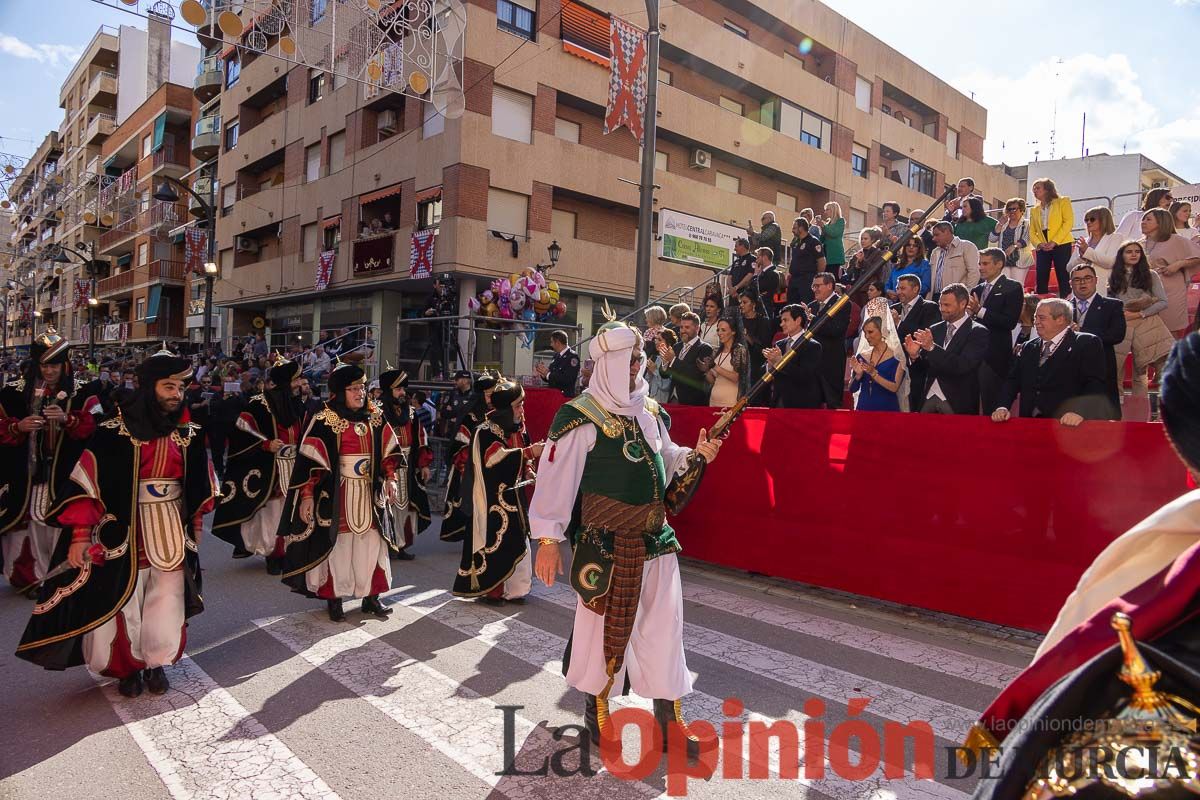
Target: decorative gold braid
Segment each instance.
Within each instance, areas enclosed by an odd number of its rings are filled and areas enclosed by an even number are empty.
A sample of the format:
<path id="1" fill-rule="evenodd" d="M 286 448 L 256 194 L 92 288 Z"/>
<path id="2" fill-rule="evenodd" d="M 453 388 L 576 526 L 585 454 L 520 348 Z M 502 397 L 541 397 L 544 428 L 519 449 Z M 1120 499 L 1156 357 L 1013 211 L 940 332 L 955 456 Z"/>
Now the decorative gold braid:
<path id="1" fill-rule="evenodd" d="M 350 422 L 339 415 L 327 405 L 322 411 L 317 413 L 314 417 L 314 421 L 319 420 L 323 421 L 335 434 L 339 436 L 345 432 L 350 426 Z"/>

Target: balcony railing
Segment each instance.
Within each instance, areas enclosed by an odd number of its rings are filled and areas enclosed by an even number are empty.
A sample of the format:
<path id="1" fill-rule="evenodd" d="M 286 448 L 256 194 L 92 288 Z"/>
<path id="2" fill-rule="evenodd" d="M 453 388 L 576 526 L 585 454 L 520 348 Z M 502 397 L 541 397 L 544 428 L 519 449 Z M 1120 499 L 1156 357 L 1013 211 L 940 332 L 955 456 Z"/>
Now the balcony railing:
<path id="1" fill-rule="evenodd" d="M 100 249 L 104 250 L 129 237 L 165 228 L 177 227 L 185 218 L 183 205 L 178 203 L 169 203 L 158 201 L 149 208 L 119 223 L 100 237 Z"/>
<path id="2" fill-rule="evenodd" d="M 185 266 L 183 262 L 166 260 L 155 260 L 146 265 L 133 268 L 124 272 L 97 281 L 97 297 L 105 297 L 128 291 L 136 286 L 166 281 L 182 283 L 185 279 Z"/>

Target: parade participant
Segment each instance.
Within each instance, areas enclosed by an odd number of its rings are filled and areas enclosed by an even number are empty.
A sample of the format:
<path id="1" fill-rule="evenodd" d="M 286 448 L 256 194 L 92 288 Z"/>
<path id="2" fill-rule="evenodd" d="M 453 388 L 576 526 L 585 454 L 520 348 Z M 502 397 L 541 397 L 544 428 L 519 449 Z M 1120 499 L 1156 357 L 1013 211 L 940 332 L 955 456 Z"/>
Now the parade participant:
<path id="1" fill-rule="evenodd" d="M 0 482 L 7 490 L 0 493 L 0 527 L 5 575 L 12 587 L 33 596 L 37 582 L 46 575 L 61 530 L 46 523 L 47 514 L 56 506 L 55 489 L 78 458 L 95 427 L 93 413 L 99 406 L 86 386 L 76 387 L 69 360 L 69 342 L 50 330 L 38 337 L 31 346 L 23 377 L 0 389 Z"/>
<path id="2" fill-rule="evenodd" d="M 1090 564 L 1028 666 L 993 702 L 970 731 L 960 757 L 983 759 L 982 748 L 1002 748 L 997 773 L 993 749 L 990 780 L 980 781 L 974 797 L 995 799 L 1044 796 L 1057 780 L 1055 796 L 1146 797 L 1153 788 L 1163 797 L 1185 796 L 1184 788 L 1194 790 L 1195 772 L 1186 780 L 1171 780 L 1165 762 L 1186 756 L 1200 712 L 1200 617 L 1196 613 L 1196 599 L 1200 594 L 1200 491 L 1193 491 L 1168 503 L 1114 541 Z M 1175 345 L 1162 373 L 1160 403 L 1165 434 L 1194 479 L 1200 479 L 1200 333 L 1193 332 Z M 1110 764 L 1158 761 L 1148 769 L 1163 779 L 1139 788 L 1111 770 L 1082 769 L 1064 776 L 1062 764 L 1098 748 L 1105 750 Z M 1084 795 L 1087 781 L 1109 772 L 1104 789 Z M 1190 748 L 1192 764 L 1200 754 L 1193 743 Z"/>
<path id="3" fill-rule="evenodd" d="M 519 384 L 507 380 L 497 385 L 491 395 L 492 410 L 473 434 L 463 488 L 463 508 L 470 521 L 470 535 L 464 538 L 462 556 L 453 587 L 455 596 L 478 598 L 491 604 L 499 604 L 505 600 L 522 602 L 531 589 L 532 570 L 528 544 L 529 530 L 523 481 L 528 480 L 532 463 L 542 454 L 542 443 L 530 445 L 524 424 L 524 388 Z"/>
<path id="4" fill-rule="evenodd" d="M 629 684 L 633 691 L 654 701 L 654 713 L 665 733 L 672 724 L 678 725 L 693 752 L 698 744 L 683 721 L 679 700 L 693 688 L 683 651 L 683 601 L 676 553 L 681 549 L 671 527 L 666 524 L 664 504 L 671 480 L 716 457 L 721 443 L 708 441 L 702 430 L 695 450 L 675 445 L 669 435 L 670 418 L 657 402 L 648 399 L 642 338 L 635 329 L 610 321 L 590 343 L 589 355 L 596 362 L 588 390 L 559 409 L 551 425 L 548 445 L 539 462 L 537 487 L 530 508 L 531 533 L 539 542 L 534 571 L 549 586 L 562 569 L 559 543 L 571 535 L 575 551 L 569 579 L 578 596 L 573 633 L 563 662 L 567 682 L 586 694 L 585 721 L 594 742 L 609 734 L 607 699 L 610 688 Z M 577 526 L 572 520 L 577 501 L 581 510 Z"/>
<path id="5" fill-rule="evenodd" d="M 86 663 L 92 672 L 119 679 L 119 691 L 130 698 L 141 694 L 144 685 L 152 694 L 162 694 L 170 687 L 163 667 L 179 659 L 186 643 L 185 620 L 203 610 L 198 545 L 203 515 L 212 509 L 217 487 L 200 428 L 189 421 L 181 400 L 192 370 L 189 362 L 164 350 L 143 360 L 138 369 L 138 389 L 119 406 L 117 415 L 100 423 L 60 490 L 50 521 L 72 531 L 61 539 L 53 563 L 66 571 L 45 580 L 16 655 L 55 671 Z"/>
<path id="6" fill-rule="evenodd" d="M 403 457 L 397 473 L 398 487 L 403 487 L 403 502 L 396 502 L 393 506 L 399 515 L 394 556 L 401 560 L 412 560 L 415 556 L 407 550 L 414 542 L 416 535 L 426 529 L 431 522 L 428 496 L 425 489 L 429 477 L 433 456 L 424 428 L 414 419 L 407 395 L 409 381 L 406 371 L 388 368 L 378 379 L 383 390 L 381 405 L 384 419 L 392 428 Z"/>
<path id="7" fill-rule="evenodd" d="M 379 602 L 378 595 L 391 586 L 389 545 L 375 518 L 375 502 L 397 490 L 393 482 L 401 456 L 393 429 L 384 423 L 382 411 L 367 403 L 365 375 L 357 366 L 339 363 L 328 377 L 329 400 L 322 411 L 315 414 L 302 440 L 281 525 L 285 545 L 283 581 L 299 593 L 326 600 L 331 621 L 344 621 L 342 597 L 362 598 L 362 612 L 382 618 L 392 613 Z"/>
<path id="8" fill-rule="evenodd" d="M 277 532 L 302 433 L 304 409 L 299 397 L 300 364 L 276 354 L 274 364 L 267 372 L 267 389 L 249 398 L 239 413 L 228 438 L 228 454 L 221 495 L 212 523 L 212 534 L 233 545 L 234 559 L 258 555 L 267 556 L 267 573 L 277 575 L 281 573 L 283 548 L 282 539 Z"/>
<path id="9" fill-rule="evenodd" d="M 467 532 L 469 520 L 462 508 L 462 488 L 470 446 L 474 432 L 483 422 L 489 410 L 492 392 L 498 381 L 498 377 L 485 369 L 474 381 L 472 401 L 460 420 L 448 455 L 451 463 L 447 485 L 445 504 L 439 537 L 444 541 L 455 542 L 461 541 Z"/>

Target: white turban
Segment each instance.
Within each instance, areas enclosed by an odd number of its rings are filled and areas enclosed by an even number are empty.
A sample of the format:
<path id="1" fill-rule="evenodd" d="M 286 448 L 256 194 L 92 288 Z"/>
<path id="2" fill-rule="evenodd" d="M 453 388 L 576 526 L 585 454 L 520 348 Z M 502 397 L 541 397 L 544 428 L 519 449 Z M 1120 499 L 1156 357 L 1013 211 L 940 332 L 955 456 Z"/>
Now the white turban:
<path id="1" fill-rule="evenodd" d="M 646 360 L 641 363 L 632 393 L 629 388 L 630 362 L 633 350 L 641 340 L 640 334 L 632 328 L 623 325 L 608 328 L 596 335 L 589 344 L 589 354 L 594 362 L 593 372 L 585 393 L 594 398 L 605 410 L 617 415 L 636 418 L 652 450 L 657 453 L 662 445 L 657 418 L 650 415 L 646 408 L 646 400 L 649 389 L 645 376 Z"/>

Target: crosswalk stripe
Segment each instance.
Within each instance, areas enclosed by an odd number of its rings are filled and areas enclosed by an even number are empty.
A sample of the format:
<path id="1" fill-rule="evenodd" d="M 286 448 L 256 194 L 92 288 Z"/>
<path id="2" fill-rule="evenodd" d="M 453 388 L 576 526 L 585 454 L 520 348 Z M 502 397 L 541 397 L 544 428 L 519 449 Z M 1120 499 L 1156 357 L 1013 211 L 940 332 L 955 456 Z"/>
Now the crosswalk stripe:
<path id="1" fill-rule="evenodd" d="M 103 688 L 115 711 L 174 800 L 216 797 L 243 798 L 295 798 L 301 800 L 338 800 L 338 795 L 277 737 L 269 731 L 225 689 L 217 685 L 191 658 L 185 656 L 169 670 L 172 691 L 158 697 L 145 693 L 134 700 L 119 695 L 113 682 Z"/>
<path id="2" fill-rule="evenodd" d="M 581 775 L 549 778 L 544 776 L 498 775 L 504 770 L 503 715 L 491 701 L 377 637 L 397 630 L 396 622 L 374 623 L 349 630 L 325 622 L 309 611 L 282 617 L 255 620 L 255 624 L 319 669 L 489 786 L 503 786 L 503 794 L 515 797 L 541 797 L 552 784 L 554 796 L 579 798 L 656 797 L 659 793 L 644 784 L 621 781 L 606 773 L 591 778 Z M 515 737 L 522 755 L 535 763 L 564 746 L 552 739 L 550 732 L 517 714 L 514 720 Z M 414 594 L 415 601 L 436 610 L 428 591 Z"/>
<path id="3" fill-rule="evenodd" d="M 702 606 L 889 658 L 998 689 L 1006 687 L 1022 669 L 980 657 L 970 656 L 948 648 L 806 612 L 760 601 L 710 586 L 684 581 L 683 588 L 684 599 Z"/>
<path id="4" fill-rule="evenodd" d="M 684 643 L 686 652 L 699 654 L 754 674 L 764 676 L 803 692 L 846 704 L 853 698 L 871 698 L 870 713 L 900 722 L 919 720 L 928 722 L 937 736 L 950 741 L 958 742 L 978 716 L 976 711 L 822 664 L 685 621 L 684 626 Z M 576 608 L 576 595 L 568 585 L 560 583 L 548 588 L 540 583 L 534 586 L 533 593 L 565 608 Z"/>

